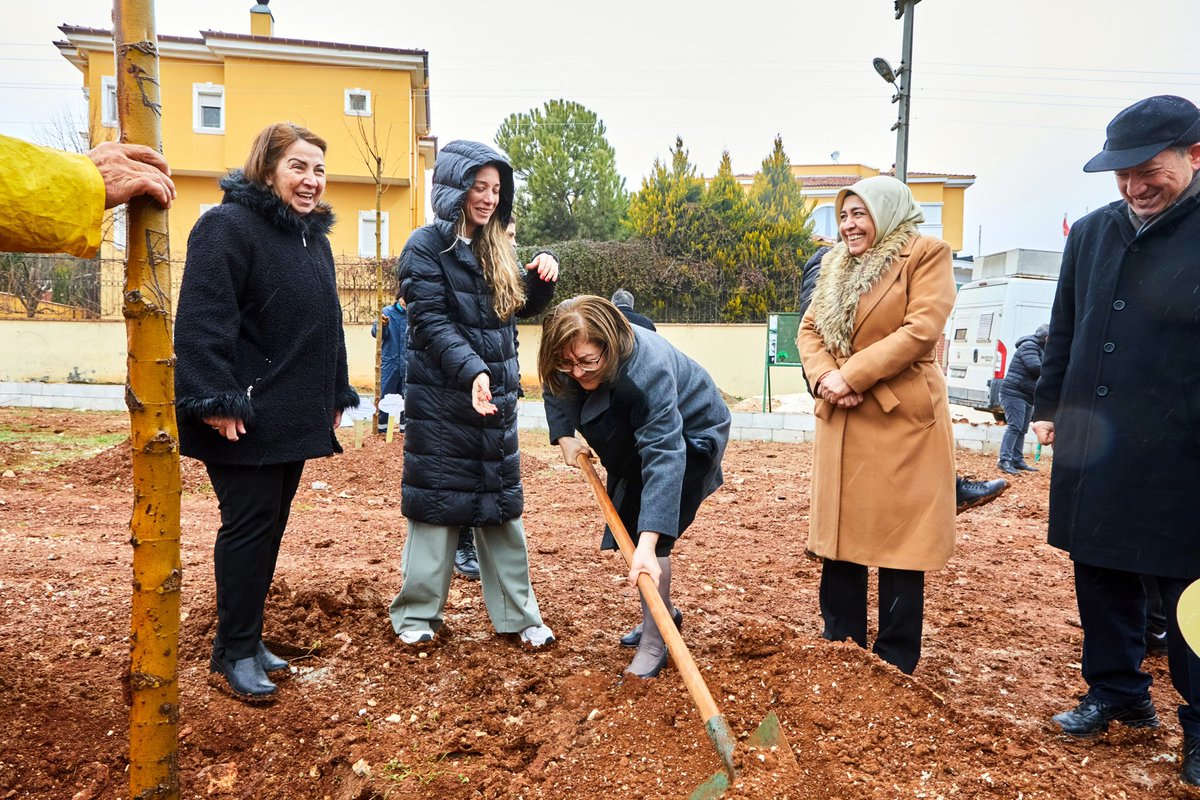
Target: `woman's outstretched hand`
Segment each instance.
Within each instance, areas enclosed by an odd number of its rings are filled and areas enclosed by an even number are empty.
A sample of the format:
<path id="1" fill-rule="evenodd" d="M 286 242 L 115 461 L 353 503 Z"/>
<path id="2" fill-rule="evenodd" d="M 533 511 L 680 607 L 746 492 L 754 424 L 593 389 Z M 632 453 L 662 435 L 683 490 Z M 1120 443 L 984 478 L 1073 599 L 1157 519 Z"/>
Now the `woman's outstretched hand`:
<path id="1" fill-rule="evenodd" d="M 480 415 L 487 416 L 496 413 L 498 409 L 492 402 L 492 394 L 490 390 L 490 376 L 486 373 L 480 373 L 473 381 L 471 393 L 473 407 Z"/>
<path id="2" fill-rule="evenodd" d="M 530 271 L 536 270 L 540 279 L 546 282 L 556 282 L 559 274 L 559 263 L 556 258 L 548 253 L 542 253 L 538 254 L 532 261 L 525 265 L 525 268 Z"/>

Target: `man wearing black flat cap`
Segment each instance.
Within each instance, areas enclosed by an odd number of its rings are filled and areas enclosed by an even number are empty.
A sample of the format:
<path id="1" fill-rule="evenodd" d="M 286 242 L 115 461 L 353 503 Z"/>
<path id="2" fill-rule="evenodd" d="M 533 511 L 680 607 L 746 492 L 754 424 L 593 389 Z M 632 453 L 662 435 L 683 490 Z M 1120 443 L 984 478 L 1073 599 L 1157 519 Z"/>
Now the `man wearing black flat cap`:
<path id="1" fill-rule="evenodd" d="M 1156 95 L 1119 112 L 1109 125 L 1104 149 L 1083 167 L 1088 172 L 1113 171 L 1122 199 L 1087 215 L 1070 228 L 1033 410 L 1033 428 L 1040 442 L 1056 448 L 1050 490 L 1049 543 L 1071 554 L 1083 639 L 1081 666 L 1089 690 L 1076 707 L 1052 718 L 1065 734 L 1083 738 L 1102 733 L 1112 721 L 1135 727 L 1158 727 L 1158 719 L 1149 691 L 1152 677 L 1140 668 L 1145 654 L 1146 595 L 1140 573 L 1157 583 L 1168 617 L 1168 662 L 1172 683 L 1184 700 L 1177 710 L 1184 736 L 1181 780 L 1200 786 L 1200 660 L 1180 636 L 1176 608 L 1181 592 L 1200 575 L 1200 180 L 1200 108 L 1182 97 Z"/>

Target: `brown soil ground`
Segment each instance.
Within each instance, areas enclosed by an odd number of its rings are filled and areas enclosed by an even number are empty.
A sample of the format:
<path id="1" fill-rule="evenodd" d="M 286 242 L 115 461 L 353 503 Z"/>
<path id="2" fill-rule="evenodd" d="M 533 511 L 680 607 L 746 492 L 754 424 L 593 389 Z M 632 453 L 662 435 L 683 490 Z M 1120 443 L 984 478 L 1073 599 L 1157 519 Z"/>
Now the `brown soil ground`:
<path id="1" fill-rule="evenodd" d="M 295 502 L 266 616 L 266 639 L 317 651 L 296 661 L 273 706 L 251 707 L 235 701 L 208 682 L 208 653 L 215 620 L 211 550 L 219 516 L 202 466 L 184 460 L 180 776 L 184 798 L 450 798 L 679 798 L 720 768 L 691 700 L 672 667 L 654 680 L 617 680 L 630 655 L 615 640 L 636 621 L 637 606 L 618 556 L 597 551 L 601 517 L 579 472 L 565 466 L 540 434 L 523 437 L 528 534 L 534 582 L 544 614 L 560 641 L 546 652 L 529 653 L 491 631 L 477 583 L 454 578 L 444 628 L 435 645 L 418 654 L 400 646 L 391 631 L 384 608 L 397 588 L 405 524 L 399 512 L 401 445 L 373 438 L 342 456 L 310 463 Z M 1019 478 L 999 501 L 960 516 L 958 552 L 947 569 L 928 576 L 924 655 L 915 675 L 908 678 L 856 646 L 821 641 L 816 592 L 820 565 L 804 555 L 811 450 L 806 446 L 738 442 L 728 448 L 725 487 L 706 503 L 675 555 L 675 602 L 686 613 L 684 637 L 734 732 L 745 736 L 770 711 L 778 713 L 797 761 L 739 746 L 740 779 L 727 798 L 1197 798 L 1177 780 L 1181 739 L 1164 658 L 1149 661 L 1162 727 L 1157 730 L 1114 729 L 1090 742 L 1066 741 L 1047 720 L 1084 690 L 1078 664 L 1080 640 L 1068 559 L 1045 543 L 1047 470 Z M 0 798 L 117 798 L 127 796 L 127 707 L 122 685 L 129 642 L 131 480 L 127 444 L 85 454 L 50 469 L 34 468 L 30 445 L 0 439 L 0 499 Z M 34 430 L 72 437 L 124 431 L 123 415 L 2 409 L 0 431 Z M 992 458 L 962 452 L 958 468 L 982 478 L 995 476 Z M 31 449 L 54 449 L 46 436 Z"/>

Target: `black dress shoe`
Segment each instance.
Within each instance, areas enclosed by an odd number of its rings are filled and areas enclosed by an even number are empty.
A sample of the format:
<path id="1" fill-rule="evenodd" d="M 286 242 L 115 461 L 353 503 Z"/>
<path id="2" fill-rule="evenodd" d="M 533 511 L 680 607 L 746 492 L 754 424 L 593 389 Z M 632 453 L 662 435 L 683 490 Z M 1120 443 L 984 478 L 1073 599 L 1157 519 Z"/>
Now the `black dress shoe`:
<path id="1" fill-rule="evenodd" d="M 966 510 L 984 505 L 996 499 L 1008 488 L 1009 484 L 1006 479 L 997 479 L 989 481 L 973 481 L 958 477 L 956 481 L 956 513 L 961 513 Z"/>
<path id="2" fill-rule="evenodd" d="M 1025 471 L 1038 472 L 1040 469 L 1031 465 L 1023 458 L 1012 461 L 1012 465 L 1020 471 Z"/>
<path id="3" fill-rule="evenodd" d="M 1006 460 L 1001 460 L 997 462 L 998 468 L 1003 472 L 1010 474 L 1019 474 L 1023 471 L 1017 467 L 1014 462 Z"/>
<path id="4" fill-rule="evenodd" d="M 1089 738 L 1106 730 L 1110 722 L 1115 721 L 1134 728 L 1156 728 L 1160 725 L 1153 702 L 1148 698 L 1134 704 L 1118 705 L 1103 702 L 1085 694 L 1076 708 L 1056 715 L 1051 719 L 1061 727 L 1063 733 L 1078 738 Z M 1200 772 L 1200 764 L 1196 768 Z"/>
<path id="5" fill-rule="evenodd" d="M 289 662 L 277 656 L 270 651 L 260 639 L 257 646 L 256 657 L 265 672 L 272 672 L 288 670 L 289 666 Z"/>
<path id="6" fill-rule="evenodd" d="M 635 628 L 631 630 L 621 637 L 619 641 L 621 646 L 635 648 L 640 644 L 643 626 L 640 622 Z M 672 613 L 676 628 L 681 631 L 683 620 L 682 612 L 676 607 Z"/>
<path id="7" fill-rule="evenodd" d="M 1180 775 L 1181 782 L 1200 787 L 1200 736 L 1184 735 L 1183 760 Z"/>
<path id="8" fill-rule="evenodd" d="M 465 578 L 472 580 L 480 580 L 480 573 L 477 552 L 474 540 L 474 535 L 471 527 L 462 527 L 459 532 L 457 546 L 454 559 L 454 571 Z"/>
<path id="9" fill-rule="evenodd" d="M 245 658 L 233 660 L 213 657 L 210 661 L 210 668 L 212 672 L 223 676 L 227 683 L 228 690 L 235 698 L 251 703 L 260 703 L 272 701 L 277 687 L 270 681 L 256 655 Z"/>

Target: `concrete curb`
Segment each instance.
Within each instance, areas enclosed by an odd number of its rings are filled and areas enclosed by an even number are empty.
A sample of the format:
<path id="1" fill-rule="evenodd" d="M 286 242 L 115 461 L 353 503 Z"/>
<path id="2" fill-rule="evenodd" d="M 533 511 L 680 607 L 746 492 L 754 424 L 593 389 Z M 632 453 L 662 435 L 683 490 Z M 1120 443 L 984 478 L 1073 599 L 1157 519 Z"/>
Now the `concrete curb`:
<path id="1" fill-rule="evenodd" d="M 83 384 L 20 382 L 0 382 L 0 406 L 107 411 L 125 411 L 124 387 L 110 384 Z M 746 412 L 734 411 L 732 415 L 731 439 L 738 440 L 788 443 L 811 442 L 815 434 L 815 419 L 811 414 Z M 960 423 L 952 425 L 957 447 L 984 453 L 997 453 L 1005 430 L 1003 425 Z M 518 410 L 518 429 L 523 430 L 548 430 L 543 405 L 540 401 L 521 400 Z M 353 425 L 352 420 L 371 417 L 373 397 L 363 394 L 359 409 L 352 409 L 343 421 L 344 426 Z M 1026 438 L 1024 449 L 1027 454 L 1032 454 L 1036 438 L 1030 433 Z"/>

